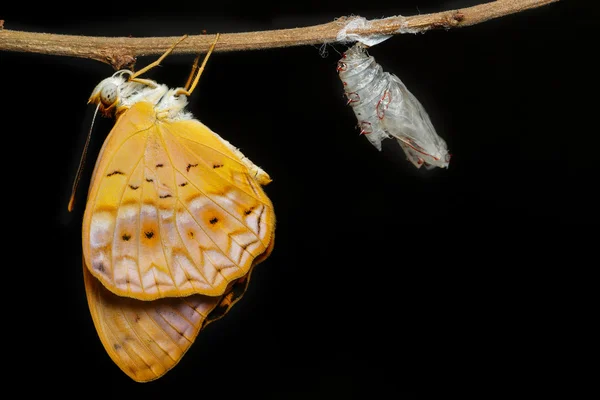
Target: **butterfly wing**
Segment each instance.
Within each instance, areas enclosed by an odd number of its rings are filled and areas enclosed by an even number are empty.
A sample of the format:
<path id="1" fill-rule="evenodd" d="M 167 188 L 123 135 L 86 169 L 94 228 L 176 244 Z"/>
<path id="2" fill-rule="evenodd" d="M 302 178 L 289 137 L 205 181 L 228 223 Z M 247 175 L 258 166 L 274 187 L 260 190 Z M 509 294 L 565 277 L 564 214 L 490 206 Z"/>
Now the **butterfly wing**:
<path id="1" fill-rule="evenodd" d="M 158 117 L 151 103 L 139 102 L 121 114 L 105 142 L 93 174 L 83 224 L 83 254 L 90 273 L 115 294 L 145 300 L 196 294 L 221 296 L 230 283 L 247 274 L 255 258 L 268 250 L 274 234 L 275 218 L 272 204 L 260 186 L 267 180 L 257 175 L 257 169 L 234 148 L 203 124 L 193 119 L 172 120 Z"/>
<path id="2" fill-rule="evenodd" d="M 92 275 L 84 263 L 84 278 L 88 303 L 94 324 L 102 343 L 112 360 L 129 376 L 136 381 L 145 382 L 159 378 L 177 364 L 194 341 L 208 315 L 219 303 L 221 297 L 210 297 L 202 295 L 194 295 L 183 298 L 172 298 L 149 301 L 144 301 L 118 296 L 109 291 Z"/>
<path id="3" fill-rule="evenodd" d="M 230 311 L 231 307 L 235 304 L 242 298 L 246 291 L 248 286 L 251 274 L 255 266 L 266 259 L 270 254 L 273 248 L 274 240 L 270 242 L 269 248 L 262 254 L 255 259 L 252 267 L 246 276 L 238 279 L 235 284 L 230 286 L 226 292 L 221 298 L 218 305 L 210 312 L 204 323 L 203 327 L 223 317 L 226 313 Z"/>
<path id="4" fill-rule="evenodd" d="M 86 294 L 93 321 L 102 344 L 115 364 L 132 379 L 138 382 L 146 382 L 160 378 L 176 365 L 194 342 L 201 329 L 222 317 L 240 300 L 246 291 L 253 268 L 269 256 L 273 246 L 272 240 L 269 248 L 257 258 L 247 275 L 229 284 L 223 296 L 212 297 L 201 295 L 192 295 L 187 297 L 158 299 L 153 301 L 144 301 L 115 295 L 104 287 L 89 271 L 84 261 L 83 265 Z"/>

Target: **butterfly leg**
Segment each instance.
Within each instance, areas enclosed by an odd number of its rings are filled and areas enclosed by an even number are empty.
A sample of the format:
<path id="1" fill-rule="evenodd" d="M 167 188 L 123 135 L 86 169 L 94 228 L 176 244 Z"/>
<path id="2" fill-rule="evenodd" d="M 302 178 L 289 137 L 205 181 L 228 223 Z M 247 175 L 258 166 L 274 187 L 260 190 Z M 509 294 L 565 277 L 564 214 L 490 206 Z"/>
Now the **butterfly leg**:
<path id="1" fill-rule="evenodd" d="M 197 84 L 201 75 L 210 56 L 216 46 L 217 41 L 219 40 L 220 35 L 219 32 L 216 36 L 215 40 L 210 47 L 204 58 L 203 62 L 198 71 L 190 88 L 186 89 L 180 88 L 174 95 L 183 95 L 190 96 Z M 189 82 L 190 78 L 188 81 Z"/>
<path id="2" fill-rule="evenodd" d="M 186 34 L 169 48 L 166 52 L 155 61 L 138 71 L 131 75 L 130 80 L 132 80 L 137 77 L 151 69 L 157 66 L 173 51 L 175 47 L 188 37 L 188 35 Z"/>
<path id="3" fill-rule="evenodd" d="M 148 79 L 134 78 L 133 79 L 129 79 L 130 82 L 137 82 L 143 84 L 152 88 L 156 88 L 157 87 L 156 82 L 153 81 Z"/>

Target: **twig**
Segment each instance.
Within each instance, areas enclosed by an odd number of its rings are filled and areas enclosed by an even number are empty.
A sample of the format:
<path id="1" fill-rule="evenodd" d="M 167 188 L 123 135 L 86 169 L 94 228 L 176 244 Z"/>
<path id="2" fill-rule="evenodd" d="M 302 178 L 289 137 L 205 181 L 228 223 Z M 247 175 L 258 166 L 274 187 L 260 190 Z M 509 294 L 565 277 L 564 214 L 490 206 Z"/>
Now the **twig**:
<path id="1" fill-rule="evenodd" d="M 462 9 L 406 17 L 398 16 L 368 21 L 360 17 L 342 17 L 331 22 L 315 26 L 287 29 L 240 33 L 222 34 L 215 51 L 239 51 L 340 42 L 356 36 L 367 37 L 422 32 L 433 29 L 464 27 L 500 17 L 549 4 L 559 0 L 500 0 Z M 0 50 L 88 58 L 111 64 L 116 69 L 133 64 L 137 56 L 154 55 L 160 54 L 178 39 L 174 37 L 121 38 L 109 37 L 95 37 L 26 32 L 4 29 L 0 25 Z M 214 35 L 191 35 L 173 51 L 178 54 L 195 54 L 207 51 L 214 39 Z M 340 31 L 345 28 L 345 36 L 340 36 Z M 364 23 L 347 25 L 360 20 Z M 11 21 L 4 21 L 5 26 Z"/>

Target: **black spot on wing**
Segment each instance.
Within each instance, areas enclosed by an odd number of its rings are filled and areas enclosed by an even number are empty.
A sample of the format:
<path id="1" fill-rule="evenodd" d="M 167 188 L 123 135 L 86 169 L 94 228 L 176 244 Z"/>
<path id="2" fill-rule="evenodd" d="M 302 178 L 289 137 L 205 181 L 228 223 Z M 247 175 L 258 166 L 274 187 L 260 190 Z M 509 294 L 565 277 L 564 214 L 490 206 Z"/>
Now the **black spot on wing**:
<path id="1" fill-rule="evenodd" d="M 165 195 L 160 195 L 159 198 L 163 199 L 172 197 L 172 195 L 170 194 L 163 194 Z"/>
<path id="2" fill-rule="evenodd" d="M 121 171 L 117 170 L 115 170 L 111 172 L 106 175 L 108 177 L 110 177 L 116 175 L 125 175 L 125 173 Z"/>
<path id="3" fill-rule="evenodd" d="M 152 231 L 148 231 L 144 232 L 145 237 L 149 239 L 150 239 L 154 236 L 154 232 Z"/>
<path id="4" fill-rule="evenodd" d="M 190 168 L 196 167 L 198 166 L 197 162 L 196 164 L 188 164 L 186 168 L 186 171 L 189 172 Z"/>
<path id="5" fill-rule="evenodd" d="M 140 186 L 129 184 L 129 188 L 133 190 L 137 190 L 139 187 Z"/>

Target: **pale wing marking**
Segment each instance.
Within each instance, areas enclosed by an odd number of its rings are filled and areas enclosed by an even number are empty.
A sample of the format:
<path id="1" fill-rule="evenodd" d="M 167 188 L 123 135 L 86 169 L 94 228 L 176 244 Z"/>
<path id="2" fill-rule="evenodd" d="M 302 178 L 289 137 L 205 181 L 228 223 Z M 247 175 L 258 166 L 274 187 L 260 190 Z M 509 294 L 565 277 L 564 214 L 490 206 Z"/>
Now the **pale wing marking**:
<path id="1" fill-rule="evenodd" d="M 168 257 L 165 251 L 166 244 L 165 243 L 165 238 L 161 214 L 159 208 L 154 204 L 152 204 L 156 212 L 156 224 L 159 230 L 159 238 L 161 242 L 161 249 L 167 268 L 167 272 L 170 277 L 172 284 L 176 287 L 178 287 L 175 278 L 172 273 L 172 266 Z M 148 166 L 146 161 L 146 151 L 148 147 L 148 141 L 151 135 L 153 139 L 161 139 L 158 130 L 158 125 L 154 125 L 150 128 L 156 128 L 156 131 L 149 133 L 144 149 L 143 166 L 152 172 L 153 179 L 152 183 L 157 194 L 159 193 L 159 174 L 155 172 L 156 167 L 154 165 Z M 160 296 L 161 292 L 161 285 L 157 279 L 155 269 L 152 269 L 152 275 L 154 279 L 154 285 Z M 141 266 L 138 262 L 138 269 L 141 277 Z M 142 185 L 142 194 L 141 198 L 143 199 L 143 187 L 146 185 Z M 140 207 L 140 218 L 141 220 L 142 211 Z M 141 242 L 138 238 L 138 247 Z M 141 283 L 143 286 L 143 281 Z"/>
<path id="2" fill-rule="evenodd" d="M 202 226 L 193 215 L 192 213 L 180 199 L 176 178 L 178 173 L 185 177 L 183 173 L 176 168 L 171 154 L 170 154 L 168 146 L 160 133 L 157 133 L 157 136 L 161 142 L 163 149 L 169 160 L 173 173 L 173 186 L 175 190 L 177 202 L 183 206 L 205 235 L 214 245 L 217 248 L 225 255 L 225 252 L 215 241 Z M 179 236 L 180 241 L 191 260 L 193 258 L 184 240 L 176 222 L 175 227 Z M 229 282 L 229 280 L 215 267 L 215 263 L 205 252 L 201 251 L 203 256 L 209 259 L 214 268 L 224 281 Z M 220 207 L 220 205 L 197 187 L 190 182 L 202 195 L 212 201 L 216 205 Z M 202 272 L 199 268 L 196 268 L 207 284 L 214 287 L 207 277 Z M 168 258 L 165 253 L 165 258 L 170 272 L 172 267 L 173 267 L 169 257 Z M 175 220 L 177 219 L 177 213 L 176 209 L 173 209 Z M 176 281 L 172 275 L 172 281 L 176 286 Z M 187 272 L 183 269 L 185 275 L 189 278 Z M 237 266 L 229 257 L 227 257 L 233 264 Z M 162 222 L 158 225 L 162 226 Z M 227 212 L 224 208 L 223 211 Z"/>
<path id="3" fill-rule="evenodd" d="M 238 218 L 223 207 L 220 203 L 216 201 L 199 187 L 191 181 L 188 181 L 200 194 L 209 200 L 226 214 L 234 219 L 241 225 L 247 228 L 247 223 Z M 178 200 L 192 217 L 198 226 L 220 251 L 224 255 L 239 269 L 241 269 L 237 263 L 229 257 L 228 252 L 221 248 L 211 237 L 198 221 L 186 205 L 180 200 Z M 196 158 L 194 152 L 180 140 L 177 140 L 178 136 L 172 133 L 170 129 L 163 127 L 164 130 L 169 132 L 176 142 L 180 144 L 195 160 L 199 160 L 206 166 L 208 171 L 211 171 L 211 166 L 201 158 Z M 162 139 L 163 145 L 173 169 L 184 177 L 183 172 L 176 168 L 171 154 L 167 145 Z M 241 248 L 245 251 L 252 257 L 255 256 L 251 253 L 232 237 L 229 235 L 230 239 L 236 243 Z M 216 172 L 212 171 L 219 179 L 223 180 L 227 183 L 231 184 L 231 182 Z M 249 196 L 264 206 L 268 206 L 264 202 L 252 196 Z M 258 236 L 250 230 L 251 233 L 266 247 L 266 246 Z M 209 146 L 204 145 L 208 148 L 222 154 L 222 153 Z M 242 192 L 246 193 L 234 184 L 231 185 L 235 187 Z M 238 162 L 245 170 L 247 167 L 241 163 Z M 179 193 L 179 190 L 177 185 L 175 185 L 175 190 Z M 225 281 L 229 281 L 219 272 Z M 248 180 L 249 178 L 248 174 L 245 174 Z M 177 198 L 181 199 L 178 193 Z"/>
<path id="4" fill-rule="evenodd" d="M 122 205 L 123 198 L 134 174 L 139 165 L 143 158 L 143 156 L 138 160 L 137 160 L 131 174 L 127 178 L 127 183 L 124 188 L 121 194 L 117 207 L 115 218 L 115 229 L 113 233 L 113 243 L 116 243 L 118 240 L 117 236 L 118 232 L 118 222 L 119 210 Z M 112 256 L 111 260 L 112 274 L 112 281 L 116 283 L 116 278 L 115 273 L 116 269 L 115 266 L 115 262 L 114 245 L 111 249 Z M 138 236 L 134 239 L 138 242 L 137 258 L 138 268 L 136 268 L 139 276 L 139 280 L 141 288 L 143 289 L 143 285 L 141 273 L 139 267 L 139 235 L 135 235 Z M 140 235 L 141 233 L 141 227 L 140 218 L 138 212 L 138 220 L 137 224 Z M 143 195 L 143 185 L 140 185 L 141 192 L 140 195 L 140 199 Z M 127 285 L 128 291 L 131 291 L 130 285 L 128 282 Z M 141 209 L 141 203 L 140 205 L 140 211 Z"/>
<path id="5" fill-rule="evenodd" d="M 147 131 L 151 128 L 145 128 L 147 129 L 142 129 L 133 133 L 119 143 L 119 145 L 116 151 L 112 153 L 111 157 L 108 160 L 105 165 L 105 169 L 101 171 L 95 171 L 95 175 L 92 182 L 96 181 L 95 177 L 99 177 L 98 185 L 101 185 L 106 177 L 106 173 L 114 161 L 116 156 L 119 152 L 119 151 L 129 140 L 145 131 Z M 116 224 L 118 215 L 118 211 L 121 205 L 122 199 L 128 185 L 125 185 L 122 190 L 120 194 L 119 202 L 117 203 L 117 207 L 115 211 L 115 222 L 113 234 L 113 240 L 114 242 L 116 231 Z M 111 269 L 112 281 L 115 282 L 114 268 L 113 257 L 113 248 L 111 245 L 110 250 L 110 265 Z M 98 196 L 100 192 L 96 191 L 93 204 L 96 205 L 97 203 Z M 143 156 L 136 162 L 136 166 L 140 162 Z M 141 277 L 140 275 L 140 284 L 142 284 Z M 138 255 L 139 253 L 139 247 L 138 249 Z M 129 176 L 128 181 L 129 183 Z"/>
<path id="6" fill-rule="evenodd" d="M 180 201 L 184 208 L 189 214 L 199 227 L 205 234 L 213 243 L 227 259 L 232 262 L 233 265 L 239 269 L 241 269 L 239 265 L 233 261 L 219 245 L 212 239 L 210 235 L 207 234 L 205 230 L 202 226 L 197 219 L 184 203 Z M 217 265 L 215 263 L 206 252 L 202 252 L 203 255 L 210 260 L 210 261 L 213 266 Z M 217 271 L 223 278 L 226 282 L 230 281 L 215 267 Z"/>

